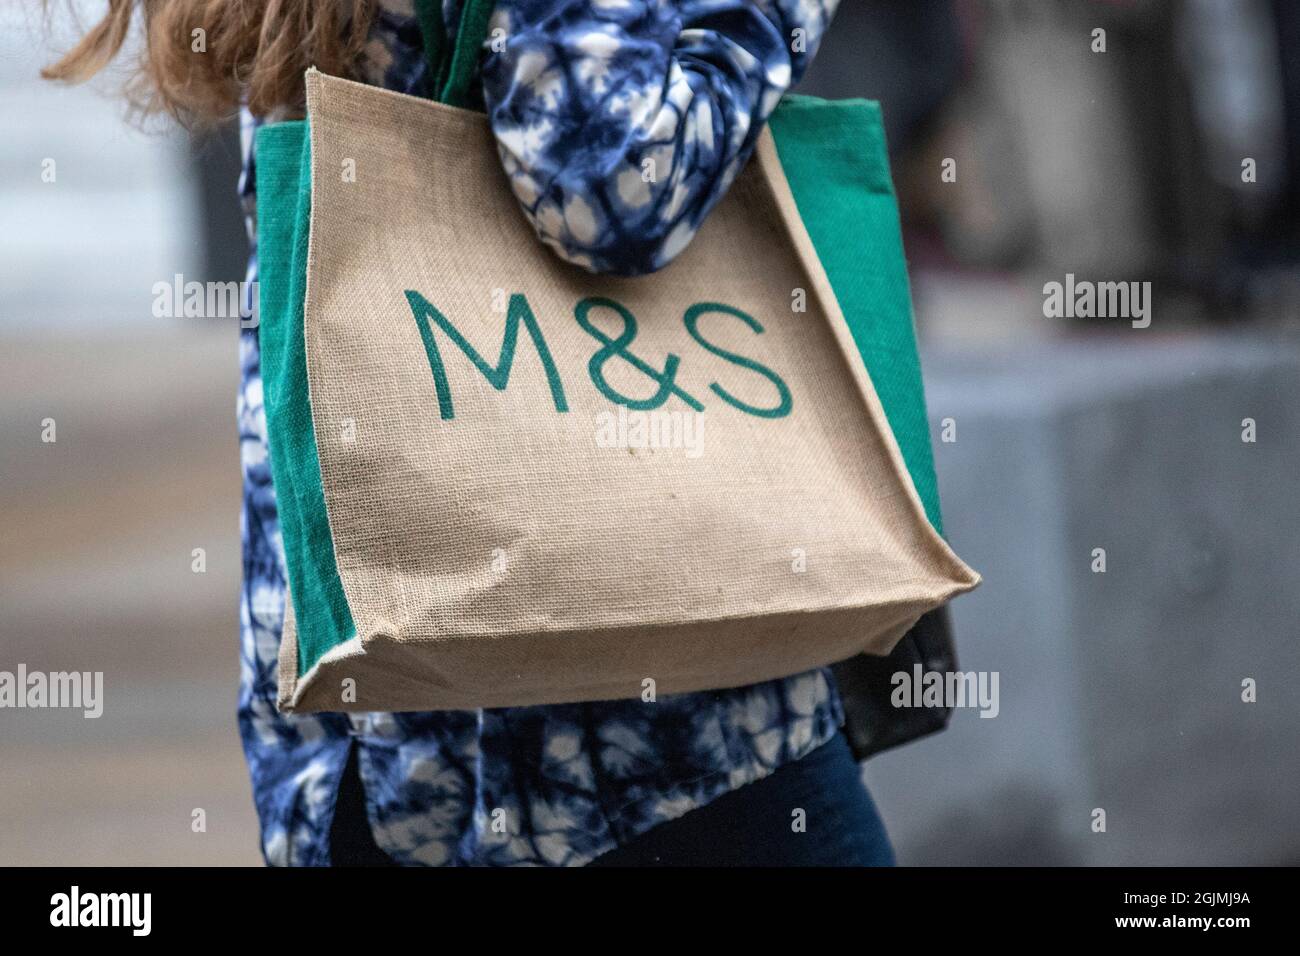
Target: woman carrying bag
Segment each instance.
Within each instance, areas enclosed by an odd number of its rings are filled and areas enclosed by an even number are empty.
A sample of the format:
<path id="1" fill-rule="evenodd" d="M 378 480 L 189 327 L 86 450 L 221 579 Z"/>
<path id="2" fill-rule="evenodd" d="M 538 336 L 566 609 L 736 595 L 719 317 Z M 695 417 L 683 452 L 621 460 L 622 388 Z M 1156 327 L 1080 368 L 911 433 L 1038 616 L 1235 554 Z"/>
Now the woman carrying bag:
<path id="1" fill-rule="evenodd" d="M 241 330 L 242 386 L 238 403 L 244 480 L 240 724 L 268 861 L 278 865 L 646 865 L 650 864 L 889 865 L 893 854 L 842 733 L 843 708 L 828 667 L 722 689 L 477 709 L 334 711 L 291 694 L 307 665 L 285 685 L 285 618 L 289 599 L 279 472 L 273 483 L 263 388 L 263 349 L 257 328 Z M 541 243 L 573 267 L 602 275 L 641 276 L 657 272 L 681 256 L 749 159 L 781 95 L 805 72 L 838 0 L 447 0 L 443 3 L 172 0 L 166 3 L 112 0 L 107 18 L 47 74 L 58 79 L 85 79 L 113 59 L 136 7 L 142 8 L 148 41 L 142 72 L 150 104 L 189 122 L 213 122 L 241 112 L 246 153 L 241 190 L 255 235 L 259 184 L 254 134 L 260 125 L 303 115 L 306 69 L 485 112 L 510 189 Z M 302 624 L 311 596 L 294 577 L 289 657 L 306 637 Z M 411 298 L 437 379 L 436 327 Z M 310 79 L 316 99 L 349 95 L 338 79 Z M 892 630 L 916 621 L 909 607 Z M 249 279 L 260 278 L 255 250 Z"/>

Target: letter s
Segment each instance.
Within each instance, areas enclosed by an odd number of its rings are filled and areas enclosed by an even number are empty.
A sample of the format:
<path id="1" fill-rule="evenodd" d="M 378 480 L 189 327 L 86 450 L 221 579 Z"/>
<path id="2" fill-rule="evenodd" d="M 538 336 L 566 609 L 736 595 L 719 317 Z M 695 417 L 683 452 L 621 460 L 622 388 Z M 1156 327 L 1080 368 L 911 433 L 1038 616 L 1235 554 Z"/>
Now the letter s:
<path id="1" fill-rule="evenodd" d="M 757 372 L 773 384 L 778 391 L 780 402 L 773 408 L 759 408 L 744 402 L 729 393 L 717 383 L 711 383 L 710 388 L 726 402 L 751 415 L 764 418 L 779 418 L 789 415 L 793 405 L 791 392 L 783 380 L 775 373 L 758 362 L 733 353 L 709 342 L 702 336 L 698 328 L 699 317 L 705 313 L 718 312 L 734 316 L 742 320 L 756 333 L 762 334 L 764 328 L 752 317 L 739 309 L 720 303 L 703 302 L 690 306 L 684 314 L 684 323 L 691 336 L 706 350 L 741 367 Z"/>

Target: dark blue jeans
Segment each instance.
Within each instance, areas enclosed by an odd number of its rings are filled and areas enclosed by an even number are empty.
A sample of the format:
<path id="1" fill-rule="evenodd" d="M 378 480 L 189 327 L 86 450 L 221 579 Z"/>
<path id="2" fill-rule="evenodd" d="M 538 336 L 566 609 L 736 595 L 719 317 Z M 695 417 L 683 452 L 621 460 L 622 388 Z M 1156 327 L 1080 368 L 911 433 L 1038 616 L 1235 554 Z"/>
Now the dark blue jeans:
<path id="1" fill-rule="evenodd" d="M 894 866 L 894 855 L 882 821 L 864 784 L 842 732 L 829 742 L 798 761 L 783 766 L 764 779 L 731 792 L 675 820 L 652 829 L 623 846 L 592 861 L 591 866 Z M 795 830 L 796 810 L 803 810 L 804 832 Z"/>
<path id="2" fill-rule="evenodd" d="M 755 783 L 741 787 L 677 819 L 654 828 L 591 862 L 591 866 L 893 866 L 895 857 L 882 823 L 842 731 L 826 744 Z M 369 828 L 354 750 L 345 772 L 331 835 L 333 864 L 337 866 L 390 866 L 394 863 L 375 844 Z M 802 810 L 803 832 L 795 829 L 797 810 Z"/>

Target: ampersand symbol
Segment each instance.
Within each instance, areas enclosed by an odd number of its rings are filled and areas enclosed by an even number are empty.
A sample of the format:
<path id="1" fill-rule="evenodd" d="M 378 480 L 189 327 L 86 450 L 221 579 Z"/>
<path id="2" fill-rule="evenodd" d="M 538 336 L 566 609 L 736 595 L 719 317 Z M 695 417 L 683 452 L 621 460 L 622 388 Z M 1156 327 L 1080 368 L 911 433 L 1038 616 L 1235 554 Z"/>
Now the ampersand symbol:
<path id="1" fill-rule="evenodd" d="M 611 401 L 635 410 L 651 410 L 663 405 L 674 393 L 696 411 L 703 411 L 704 406 L 689 394 L 675 384 L 676 373 L 680 364 L 679 356 L 669 352 L 661 372 L 627 350 L 637 334 L 636 319 L 625 307 L 612 299 L 601 297 L 588 297 L 575 305 L 575 318 L 583 330 L 603 344 L 593 355 L 588 366 L 589 374 L 597 389 Z M 626 361 L 640 372 L 658 383 L 658 391 L 649 399 L 632 399 L 613 389 L 606 380 L 602 370 L 605 363 L 616 356 Z M 598 307 L 610 308 L 619 314 L 623 322 L 622 332 L 613 340 L 589 320 L 590 309 Z"/>

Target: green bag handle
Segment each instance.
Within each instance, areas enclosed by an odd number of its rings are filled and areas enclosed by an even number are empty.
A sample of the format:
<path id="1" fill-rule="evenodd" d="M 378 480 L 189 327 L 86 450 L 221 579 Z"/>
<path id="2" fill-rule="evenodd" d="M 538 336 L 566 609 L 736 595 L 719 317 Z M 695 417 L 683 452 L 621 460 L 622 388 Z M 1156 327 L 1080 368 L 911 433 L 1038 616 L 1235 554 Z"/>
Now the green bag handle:
<path id="1" fill-rule="evenodd" d="M 451 51 L 447 50 L 446 30 L 442 14 L 441 0 L 416 0 L 415 7 L 418 22 L 423 35 L 431 88 L 437 101 L 462 108 L 469 108 L 471 100 L 469 94 L 483 41 L 488 33 L 488 25 L 495 6 L 495 0 L 465 0 L 460 22 Z"/>

